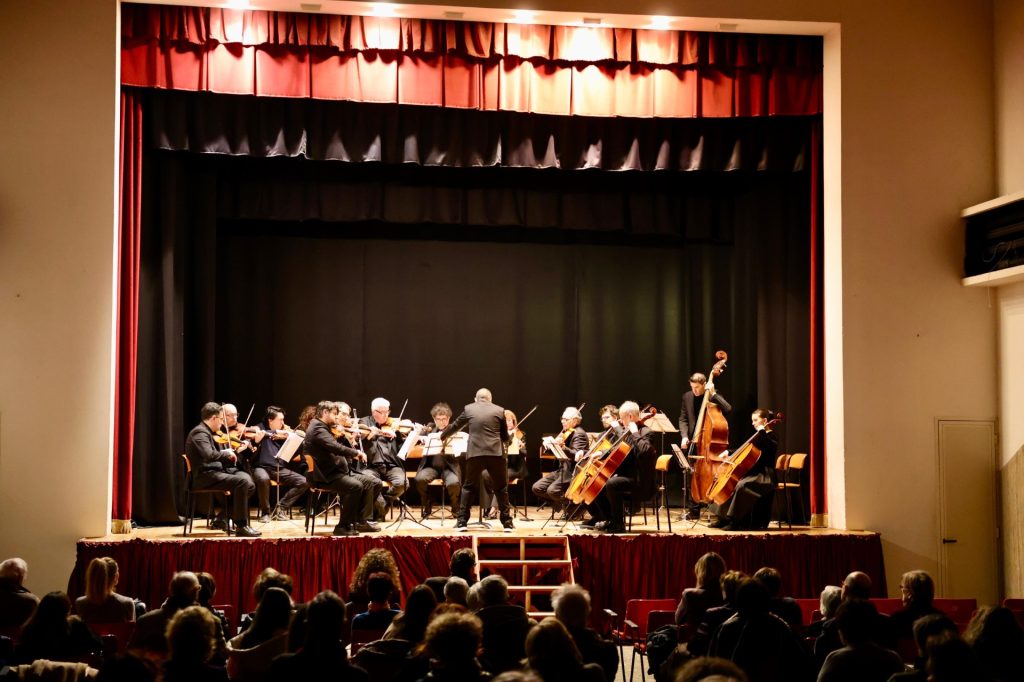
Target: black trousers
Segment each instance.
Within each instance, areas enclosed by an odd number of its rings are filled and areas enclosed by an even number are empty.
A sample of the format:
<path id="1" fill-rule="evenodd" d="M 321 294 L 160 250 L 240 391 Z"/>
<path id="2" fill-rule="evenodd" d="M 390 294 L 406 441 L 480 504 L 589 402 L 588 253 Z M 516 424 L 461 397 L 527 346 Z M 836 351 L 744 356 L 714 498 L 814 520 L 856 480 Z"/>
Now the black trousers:
<path id="1" fill-rule="evenodd" d="M 294 505 L 309 488 L 304 476 L 282 465 L 279 471 L 272 468 L 254 467 L 253 472 L 253 478 L 255 483 L 258 501 L 261 512 L 268 513 L 271 508 L 271 481 L 278 481 L 280 489 L 288 492 L 281 494 L 280 501 L 281 506 L 285 508 Z"/>
<path id="2" fill-rule="evenodd" d="M 448 469 L 440 470 L 430 467 L 425 467 L 416 473 L 415 484 L 423 507 L 431 507 L 429 498 L 428 487 L 433 480 L 442 479 L 453 510 L 458 510 L 461 487 L 459 476 L 456 472 Z"/>
<path id="3" fill-rule="evenodd" d="M 587 506 L 594 520 L 604 520 L 613 526 L 624 526 L 625 518 L 623 500 L 625 493 L 635 495 L 638 490 L 638 482 L 633 478 L 615 475 L 608 481 L 592 504 Z"/>
<path id="4" fill-rule="evenodd" d="M 360 472 L 351 472 L 348 474 L 335 476 L 325 483 L 317 486 L 329 489 L 337 493 L 341 500 L 342 508 L 340 522 L 349 524 L 368 519 L 373 515 L 374 502 L 380 490 L 380 481 L 374 477 Z"/>
<path id="5" fill-rule="evenodd" d="M 498 504 L 501 521 L 511 520 L 511 513 L 508 494 L 507 473 L 505 458 L 501 456 L 475 456 L 466 460 L 466 475 L 463 481 L 458 519 L 459 523 L 467 523 L 471 502 L 473 497 L 481 486 L 481 477 L 485 470 L 490 476 Z"/>
<path id="6" fill-rule="evenodd" d="M 408 487 L 408 480 L 405 470 L 401 467 L 383 464 L 377 464 L 363 470 L 362 473 L 375 477 L 380 481 L 387 481 L 391 487 L 383 491 L 389 497 L 401 497 Z"/>
<path id="7" fill-rule="evenodd" d="M 571 482 L 571 477 L 567 480 L 562 470 L 559 469 L 554 471 L 550 472 L 534 483 L 532 490 L 534 495 L 540 498 L 548 501 L 551 508 L 555 513 L 561 511 L 564 501 L 564 494 L 566 490 Z"/>
<path id="8" fill-rule="evenodd" d="M 249 499 L 255 490 L 255 485 L 249 474 L 243 471 L 232 469 L 225 471 L 202 471 L 195 474 L 193 482 L 196 488 L 223 490 L 232 492 L 229 500 L 232 507 L 231 519 L 238 526 L 249 526 Z"/>

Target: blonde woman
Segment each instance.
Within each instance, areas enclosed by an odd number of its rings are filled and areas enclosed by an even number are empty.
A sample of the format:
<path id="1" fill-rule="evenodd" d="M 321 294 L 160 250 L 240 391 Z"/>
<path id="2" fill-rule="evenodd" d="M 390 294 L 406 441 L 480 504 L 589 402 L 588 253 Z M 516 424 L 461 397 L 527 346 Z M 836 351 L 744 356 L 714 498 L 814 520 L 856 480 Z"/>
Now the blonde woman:
<path id="1" fill-rule="evenodd" d="M 113 623 L 134 621 L 136 613 L 134 600 L 115 592 L 119 577 L 118 565 L 115 560 L 109 557 L 100 557 L 92 560 L 87 568 L 86 577 L 85 595 L 75 600 L 75 611 L 87 624 L 98 623 Z"/>

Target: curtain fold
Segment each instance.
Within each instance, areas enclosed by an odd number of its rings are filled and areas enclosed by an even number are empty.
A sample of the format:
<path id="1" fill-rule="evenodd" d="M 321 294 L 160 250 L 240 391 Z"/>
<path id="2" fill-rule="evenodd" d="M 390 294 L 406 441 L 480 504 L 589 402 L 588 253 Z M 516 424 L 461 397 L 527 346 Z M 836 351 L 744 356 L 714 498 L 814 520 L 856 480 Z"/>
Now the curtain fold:
<path id="1" fill-rule="evenodd" d="M 138 349 L 140 250 L 142 218 L 142 196 L 143 112 L 140 93 L 124 90 L 120 96 L 120 129 L 118 261 L 118 281 L 114 415 L 112 514 L 115 532 L 129 532 L 132 515 L 132 481 L 135 427 L 136 384 Z"/>
<path id="2" fill-rule="evenodd" d="M 329 99 L 582 116 L 703 117 L 805 115 L 821 113 L 821 39 L 813 37 L 751 35 L 436 21 L 432 20 L 292 14 L 254 10 L 208 9 L 126 4 L 122 6 L 122 85 L 263 96 Z"/>

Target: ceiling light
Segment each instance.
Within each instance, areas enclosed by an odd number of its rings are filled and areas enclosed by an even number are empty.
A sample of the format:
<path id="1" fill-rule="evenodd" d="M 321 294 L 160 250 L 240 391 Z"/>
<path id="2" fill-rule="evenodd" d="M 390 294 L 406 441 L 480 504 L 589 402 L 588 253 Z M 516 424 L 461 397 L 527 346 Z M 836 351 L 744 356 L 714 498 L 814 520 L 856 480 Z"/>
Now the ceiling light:
<path id="1" fill-rule="evenodd" d="M 381 17 L 390 17 L 398 15 L 396 6 L 391 3 L 381 2 L 375 2 L 370 4 L 371 6 L 371 15 Z"/>
<path id="2" fill-rule="evenodd" d="M 232 9 L 236 9 L 243 10 L 250 9 L 251 5 L 249 0 L 228 0 L 225 3 L 225 7 Z"/>
<path id="3" fill-rule="evenodd" d="M 517 9 L 513 11 L 513 23 L 521 23 L 528 24 L 533 23 L 535 16 L 535 12 L 527 9 Z"/>

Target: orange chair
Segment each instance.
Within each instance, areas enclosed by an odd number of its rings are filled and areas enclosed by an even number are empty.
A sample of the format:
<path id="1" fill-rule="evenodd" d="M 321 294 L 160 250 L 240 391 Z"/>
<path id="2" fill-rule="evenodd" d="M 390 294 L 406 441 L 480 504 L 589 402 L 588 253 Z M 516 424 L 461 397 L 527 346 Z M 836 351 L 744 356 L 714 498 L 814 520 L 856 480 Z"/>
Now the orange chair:
<path id="1" fill-rule="evenodd" d="M 657 489 L 656 498 L 660 503 L 655 511 L 656 525 L 658 531 L 660 531 L 660 513 L 661 509 L 665 510 L 667 522 L 668 532 L 672 533 L 671 516 L 667 495 L 666 476 L 672 461 L 676 457 L 672 454 L 660 455 L 656 461 L 655 469 L 659 476 L 659 484 Z"/>
<path id="2" fill-rule="evenodd" d="M 800 607 L 802 614 L 802 624 L 806 626 L 811 623 L 815 622 L 813 615 L 820 607 L 820 599 L 804 598 L 793 599 Z"/>
<path id="3" fill-rule="evenodd" d="M 315 470 L 315 463 L 311 455 L 307 454 L 303 456 L 307 467 L 306 480 L 310 487 L 309 488 L 305 513 L 305 526 L 309 531 L 310 535 L 314 534 L 316 518 L 317 514 L 314 514 L 315 503 L 324 495 L 327 495 L 329 500 L 333 499 L 332 496 L 337 497 L 336 493 L 331 489 L 315 486 L 312 481 L 312 475 Z M 324 512 L 324 519 L 326 525 L 328 507 Z"/>
<path id="4" fill-rule="evenodd" d="M 613 628 L 611 634 L 620 650 L 620 669 L 624 672 L 625 666 L 623 646 L 631 646 L 640 642 L 646 642 L 648 618 L 649 614 L 653 611 L 674 610 L 677 604 L 678 599 L 634 599 L 628 600 L 622 626 L 617 629 Z M 632 680 L 632 669 L 633 661 L 631 661 L 630 680 Z"/>
<path id="5" fill-rule="evenodd" d="M 192 475 L 193 467 L 187 454 L 181 454 L 183 462 L 183 471 L 186 490 L 186 497 L 185 518 L 183 530 L 183 537 L 191 533 L 195 511 L 195 496 L 201 494 L 222 495 L 224 499 L 224 507 L 227 508 L 227 501 L 231 494 L 230 491 L 215 489 L 198 489 L 194 487 Z M 213 506 L 212 496 L 207 517 L 207 527 L 209 527 Z"/>

